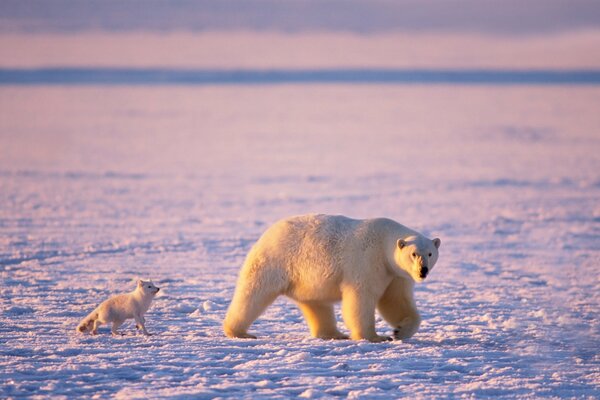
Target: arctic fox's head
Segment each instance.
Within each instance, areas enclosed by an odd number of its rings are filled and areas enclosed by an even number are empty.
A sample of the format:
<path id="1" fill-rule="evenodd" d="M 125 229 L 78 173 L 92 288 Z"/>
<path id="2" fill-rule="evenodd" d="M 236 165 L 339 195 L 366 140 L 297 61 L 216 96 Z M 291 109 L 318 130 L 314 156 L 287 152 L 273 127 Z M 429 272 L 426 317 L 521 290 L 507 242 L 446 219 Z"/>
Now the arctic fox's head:
<path id="1" fill-rule="evenodd" d="M 438 249 L 442 241 L 438 238 L 431 240 L 423 236 L 416 235 L 397 240 L 394 258 L 397 265 L 406 272 L 417 282 L 422 282 L 433 268 L 438 258 Z"/>
<path id="2" fill-rule="evenodd" d="M 140 279 L 139 281 L 138 279 L 138 284 L 137 289 L 142 291 L 145 295 L 155 295 L 161 289 L 157 287 L 156 287 L 152 281 L 145 281 Z"/>

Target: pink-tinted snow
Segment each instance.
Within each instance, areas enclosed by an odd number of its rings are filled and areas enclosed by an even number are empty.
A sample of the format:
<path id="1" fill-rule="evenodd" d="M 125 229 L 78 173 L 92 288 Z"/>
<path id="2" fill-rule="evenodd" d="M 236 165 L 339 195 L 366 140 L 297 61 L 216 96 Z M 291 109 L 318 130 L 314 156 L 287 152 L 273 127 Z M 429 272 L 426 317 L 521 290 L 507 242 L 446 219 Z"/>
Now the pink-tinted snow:
<path id="1" fill-rule="evenodd" d="M 597 397 L 600 389 L 600 202 L 600 89 L 568 86 L 527 87 L 283 85 L 277 86 L 139 87 L 1 87 L 0 92 L 0 387 L 2 397 L 40 396 L 142 398 L 173 396 L 262 398 L 508 397 Z M 266 227 L 283 216 L 310 212 L 336 213 L 357 217 L 385 216 L 442 239 L 439 264 L 424 284 L 417 286 L 416 299 L 424 319 L 420 331 L 408 342 L 376 343 L 323 340 L 312 339 L 298 309 L 282 297 L 251 327 L 259 340 L 225 339 L 220 326 L 246 252 Z M 146 316 L 150 337 L 135 335 L 133 324 L 124 325 L 125 337 L 113 338 L 105 327 L 96 338 L 75 333 L 78 321 L 107 296 L 132 289 L 135 277 L 151 277 L 163 290 Z M 377 331 L 388 334 L 391 328 L 378 319 Z"/>

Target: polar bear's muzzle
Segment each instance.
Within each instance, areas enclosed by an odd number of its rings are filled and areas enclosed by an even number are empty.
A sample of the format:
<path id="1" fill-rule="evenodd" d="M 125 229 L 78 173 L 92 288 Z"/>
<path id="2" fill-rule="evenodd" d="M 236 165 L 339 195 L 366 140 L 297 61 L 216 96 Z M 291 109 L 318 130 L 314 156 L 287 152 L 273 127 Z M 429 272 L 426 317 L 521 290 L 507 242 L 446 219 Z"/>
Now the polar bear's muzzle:
<path id="1" fill-rule="evenodd" d="M 421 267 L 419 276 L 420 276 L 421 279 L 425 279 L 429 271 L 429 270 L 427 266 L 422 266 L 424 267 Z"/>

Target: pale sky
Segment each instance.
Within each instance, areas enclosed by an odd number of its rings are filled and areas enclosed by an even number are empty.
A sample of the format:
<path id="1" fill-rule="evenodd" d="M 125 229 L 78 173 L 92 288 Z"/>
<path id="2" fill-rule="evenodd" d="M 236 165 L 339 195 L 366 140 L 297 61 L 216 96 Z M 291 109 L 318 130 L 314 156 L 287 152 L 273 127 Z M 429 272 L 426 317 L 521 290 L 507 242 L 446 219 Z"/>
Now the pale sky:
<path id="1" fill-rule="evenodd" d="M 303 32 L 308 31 L 336 31 L 370 33 L 395 31 L 426 32 L 477 32 L 491 34 L 540 34 L 576 30 L 587 30 L 600 27 L 600 2 L 596 0 L 370 0 L 173 0 L 52 0 L 1 0 L 0 5 L 0 32 L 68 32 L 92 30 L 115 31 L 191 31 L 223 30 Z"/>
<path id="2" fill-rule="evenodd" d="M 600 69 L 600 0 L 592 0 L 244 0 L 191 1 L 187 0 L 53 0 L 0 0 L 0 68 L 75 67 L 252 68 L 513 68 Z"/>

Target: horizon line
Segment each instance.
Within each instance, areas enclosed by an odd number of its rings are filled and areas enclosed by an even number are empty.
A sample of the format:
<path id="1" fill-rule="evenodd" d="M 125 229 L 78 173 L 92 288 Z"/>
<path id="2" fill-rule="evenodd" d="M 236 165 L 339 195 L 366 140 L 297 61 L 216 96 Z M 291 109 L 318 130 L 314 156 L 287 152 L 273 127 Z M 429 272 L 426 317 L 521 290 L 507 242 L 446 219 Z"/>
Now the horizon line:
<path id="1" fill-rule="evenodd" d="M 276 68 L 268 69 L 233 68 L 229 69 L 137 67 L 42 67 L 38 68 L 0 68 L 0 86 L 21 85 L 113 85 L 117 86 L 132 85 L 254 85 L 309 84 L 388 84 L 401 85 L 424 84 L 477 85 L 600 85 L 600 69 L 554 69 L 452 68 Z"/>

